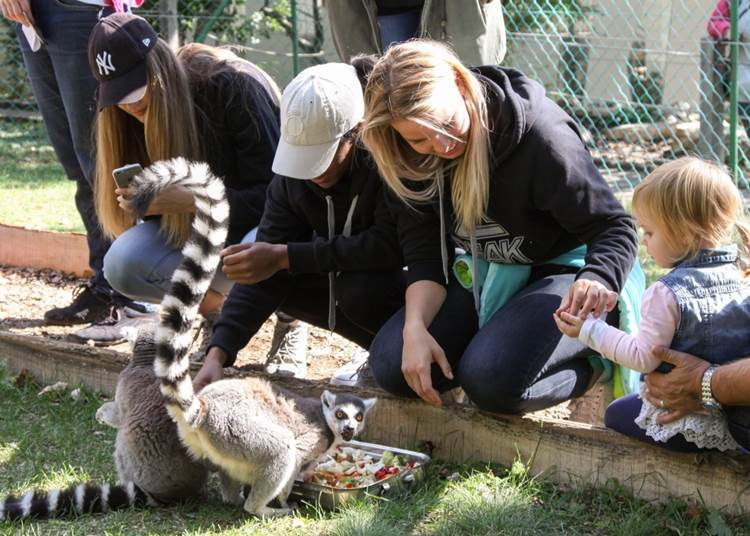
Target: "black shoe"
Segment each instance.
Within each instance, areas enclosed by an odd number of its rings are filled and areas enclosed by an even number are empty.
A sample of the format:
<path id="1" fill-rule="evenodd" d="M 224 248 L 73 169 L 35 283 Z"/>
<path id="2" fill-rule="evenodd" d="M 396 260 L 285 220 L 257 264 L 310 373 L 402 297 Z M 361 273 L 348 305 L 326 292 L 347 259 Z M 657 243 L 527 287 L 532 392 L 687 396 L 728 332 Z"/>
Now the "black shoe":
<path id="1" fill-rule="evenodd" d="M 83 284 L 76 289 L 73 294 L 74 298 L 72 303 L 68 306 L 52 309 L 45 312 L 44 320 L 47 325 L 59 325 L 66 326 L 71 325 L 96 323 L 104 320 L 110 316 L 113 302 L 109 294 L 96 290 L 89 284 Z"/>

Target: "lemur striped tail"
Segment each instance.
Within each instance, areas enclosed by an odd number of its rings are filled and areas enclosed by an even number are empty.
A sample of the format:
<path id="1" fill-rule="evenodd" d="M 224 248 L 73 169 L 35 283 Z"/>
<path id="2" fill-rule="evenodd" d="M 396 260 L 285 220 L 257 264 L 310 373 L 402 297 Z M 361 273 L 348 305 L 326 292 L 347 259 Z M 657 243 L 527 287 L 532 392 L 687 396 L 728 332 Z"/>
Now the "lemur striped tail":
<path id="1" fill-rule="evenodd" d="M 43 491 L 37 490 L 29 491 L 19 496 L 10 495 L 0 501 L 0 522 L 31 518 L 46 518 L 81 515 L 91 513 L 103 513 L 133 506 L 156 505 L 157 503 L 139 488 L 132 483 L 116 485 L 86 483 L 72 486 L 62 490 L 58 489 Z"/>
<path id="2" fill-rule="evenodd" d="M 166 400 L 167 408 L 173 418 L 179 421 L 181 416 L 191 425 L 199 413 L 199 404 L 192 387 L 187 352 L 191 343 L 191 326 L 196 316 L 198 307 L 208 289 L 220 259 L 219 254 L 226 240 L 228 224 L 229 206 L 226 200 L 223 182 L 211 173 L 207 164 L 191 162 L 181 158 L 157 162 L 133 179 L 130 186 L 132 196 L 131 203 L 138 215 L 145 214 L 151 202 L 158 193 L 171 186 L 181 186 L 191 191 L 195 201 L 195 213 L 190 237 L 182 249 L 183 259 L 173 275 L 170 289 L 161 302 L 161 318 L 156 333 L 156 347 L 155 374 L 161 381 L 161 390 Z"/>

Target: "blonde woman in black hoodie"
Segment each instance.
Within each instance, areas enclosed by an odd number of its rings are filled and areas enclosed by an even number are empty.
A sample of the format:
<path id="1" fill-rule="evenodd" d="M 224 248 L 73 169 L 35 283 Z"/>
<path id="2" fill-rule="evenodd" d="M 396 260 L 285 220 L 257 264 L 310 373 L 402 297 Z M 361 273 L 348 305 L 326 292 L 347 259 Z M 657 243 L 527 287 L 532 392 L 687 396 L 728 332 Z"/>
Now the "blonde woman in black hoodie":
<path id="1" fill-rule="evenodd" d="M 480 408 L 494 412 L 515 413 L 538 410 L 583 394 L 595 378 L 584 345 L 559 335 L 552 315 L 563 310 L 578 315 L 606 315 L 610 322 L 617 320 L 617 297 L 635 259 L 637 239 L 634 225 L 595 167 L 574 121 L 545 96 L 543 87 L 516 70 L 495 66 L 467 69 L 446 45 L 426 40 L 413 40 L 390 48 L 374 67 L 365 92 L 366 114 L 362 138 L 377 163 L 379 171 L 395 197 L 401 247 L 409 269 L 406 306 L 383 327 L 370 348 L 370 364 L 376 380 L 383 388 L 402 396 L 419 396 L 431 404 L 440 405 L 439 392 L 459 385 Z M 478 283 L 467 292 L 448 271 L 455 245 L 474 254 L 473 261 L 529 267 L 527 283 L 480 327 L 478 323 L 480 296 Z M 573 267 L 557 258 L 586 245 L 581 267 Z"/>

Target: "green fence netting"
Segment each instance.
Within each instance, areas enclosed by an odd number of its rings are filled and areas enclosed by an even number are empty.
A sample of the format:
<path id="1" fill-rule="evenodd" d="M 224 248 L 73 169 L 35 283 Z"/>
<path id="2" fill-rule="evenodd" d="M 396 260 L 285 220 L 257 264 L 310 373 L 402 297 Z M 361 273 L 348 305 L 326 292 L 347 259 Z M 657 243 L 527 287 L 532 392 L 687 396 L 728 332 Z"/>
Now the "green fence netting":
<path id="1" fill-rule="evenodd" d="M 733 114 L 723 87 L 725 56 L 733 43 L 709 39 L 705 29 L 716 0 L 509 0 L 504 3 L 508 48 L 505 63 L 516 67 L 545 84 L 548 94 L 579 122 L 598 167 L 617 190 L 628 191 L 659 163 L 689 153 L 726 162 L 731 144 L 729 126 Z M 291 38 L 293 31 L 290 0 L 211 0 L 147 1 L 138 13 L 148 18 L 171 43 L 197 40 L 213 44 L 238 44 L 245 56 L 267 69 L 283 85 L 292 75 Z M 0 124 L 3 129 L 17 129 L 38 118 L 12 24 L 0 21 Z M 336 60 L 328 32 L 325 8 L 321 0 L 297 0 L 298 44 L 302 67 L 311 63 Z M 744 155 L 749 142 L 740 118 L 736 136 L 739 144 L 737 183 L 746 188 L 750 162 Z M 39 135 L 40 128 L 32 128 L 29 135 Z"/>

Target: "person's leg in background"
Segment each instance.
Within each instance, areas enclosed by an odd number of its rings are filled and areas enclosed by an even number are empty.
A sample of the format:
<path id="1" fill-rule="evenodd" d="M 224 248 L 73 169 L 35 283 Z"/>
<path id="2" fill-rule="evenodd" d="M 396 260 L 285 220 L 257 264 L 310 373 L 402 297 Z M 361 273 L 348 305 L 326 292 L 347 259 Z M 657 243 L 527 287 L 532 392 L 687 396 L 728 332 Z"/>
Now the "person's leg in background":
<path id="1" fill-rule="evenodd" d="M 400 268 L 395 270 L 346 273 L 340 273 L 336 280 L 336 296 L 338 307 L 348 319 L 374 337 L 387 321 L 400 309 L 404 306 L 406 283 L 406 272 Z M 330 380 L 332 384 L 349 386 L 364 385 L 374 380 L 369 364 L 369 352 L 366 346 L 355 352 L 349 361 L 334 372 Z"/>
<path id="2" fill-rule="evenodd" d="M 303 326 L 302 322 L 328 330 L 329 287 L 328 276 L 324 275 L 301 275 L 293 278 L 293 287 L 286 300 L 280 304 L 276 312 L 278 325 L 288 319 L 297 319 L 293 321 Z M 266 369 L 268 373 L 287 375 L 303 378 L 307 376 L 307 334 L 292 333 L 284 337 L 275 353 L 267 358 Z M 334 332 L 363 347 L 368 347 L 373 335 L 350 320 L 341 308 L 337 306 Z M 278 329 L 274 329 L 274 339 L 276 339 Z M 303 346 L 304 352 L 299 348 Z M 291 342 L 287 341 L 291 336 Z"/>
<path id="3" fill-rule="evenodd" d="M 77 186 L 75 201 L 86 230 L 89 249 L 89 264 L 94 274 L 87 286 L 80 291 L 71 305 L 50 310 L 44 315 L 47 323 L 67 325 L 97 322 L 111 315 L 113 306 L 119 297 L 111 290 L 102 273 L 103 258 L 110 244 L 102 235 L 95 213 L 93 198 L 93 178 L 92 129 L 95 112 L 95 90 L 97 85 L 88 65 L 87 52 L 88 35 L 97 20 L 98 8 L 81 4 L 71 5 L 43 0 L 33 0 L 32 5 L 33 16 L 46 42 L 37 52 L 32 52 L 25 37 L 18 26 L 17 35 L 35 98 L 43 118 L 50 141 L 68 178 L 75 181 Z"/>

